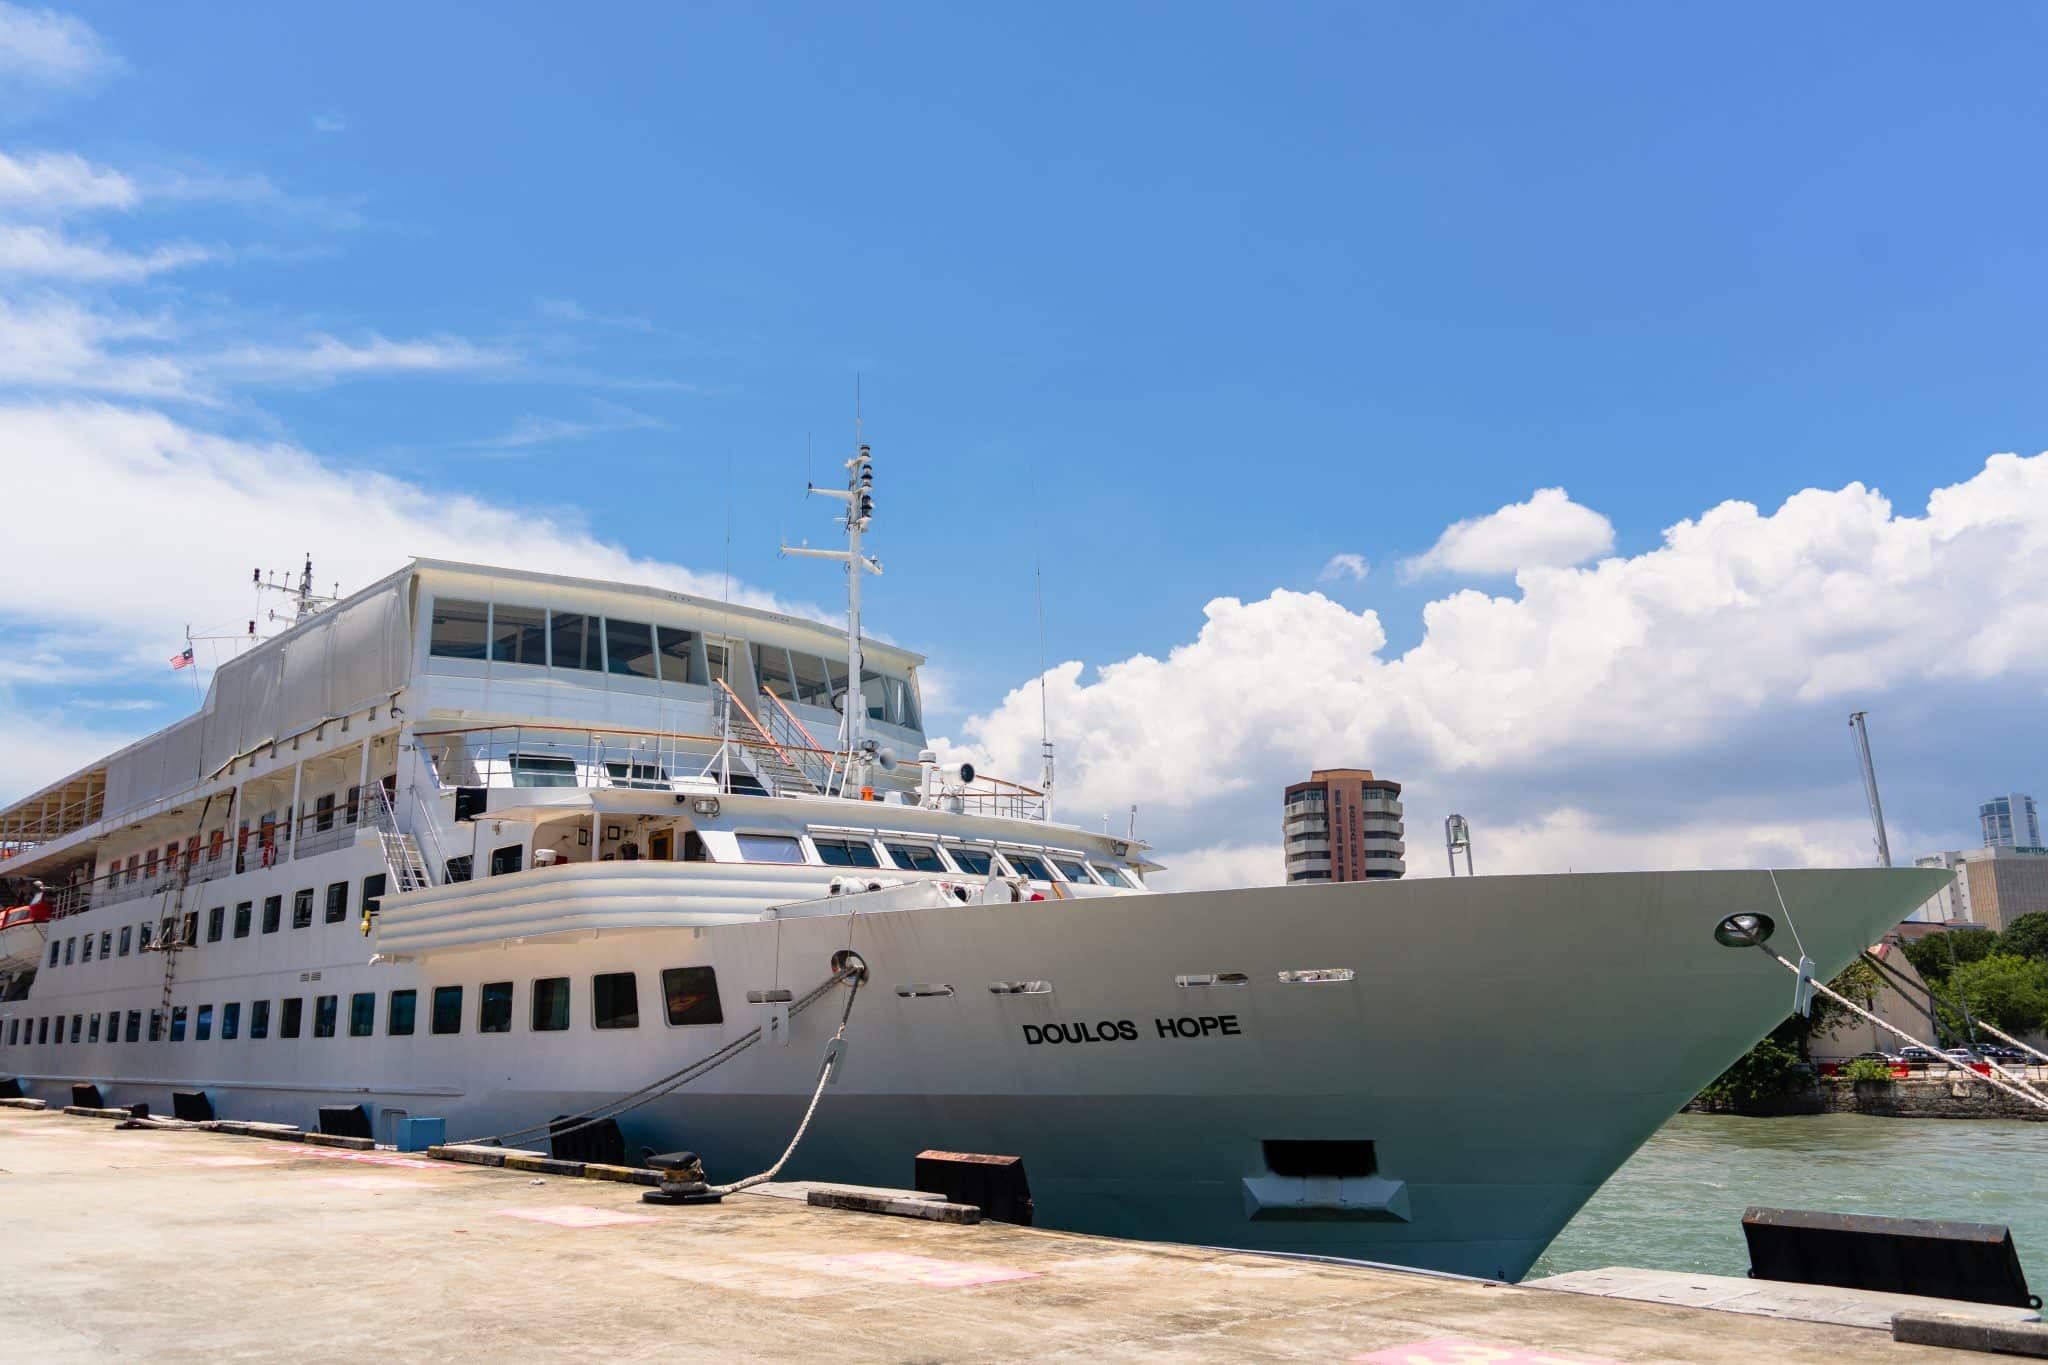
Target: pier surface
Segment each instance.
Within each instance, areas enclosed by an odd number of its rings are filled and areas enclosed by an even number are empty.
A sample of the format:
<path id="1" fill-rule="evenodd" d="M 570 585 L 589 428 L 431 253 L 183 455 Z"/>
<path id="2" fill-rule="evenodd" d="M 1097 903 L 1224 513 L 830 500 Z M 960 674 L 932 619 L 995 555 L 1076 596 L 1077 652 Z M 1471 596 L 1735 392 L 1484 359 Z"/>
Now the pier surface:
<path id="1" fill-rule="evenodd" d="M 104 1120 L 0 1108 L 0 1198 L 11 1254 L 0 1354 L 22 1360 L 257 1358 L 668 1359 L 887 1361 L 948 1359 L 1505 1361 L 1544 1362 L 1963 1360 L 1982 1357 L 1896 1343 L 1882 1331 L 985 1223 L 971 1226 L 814 1208 L 794 1199 L 746 1194 L 706 1208 L 644 1206 L 637 1186 L 201 1132 L 117 1129 Z"/>

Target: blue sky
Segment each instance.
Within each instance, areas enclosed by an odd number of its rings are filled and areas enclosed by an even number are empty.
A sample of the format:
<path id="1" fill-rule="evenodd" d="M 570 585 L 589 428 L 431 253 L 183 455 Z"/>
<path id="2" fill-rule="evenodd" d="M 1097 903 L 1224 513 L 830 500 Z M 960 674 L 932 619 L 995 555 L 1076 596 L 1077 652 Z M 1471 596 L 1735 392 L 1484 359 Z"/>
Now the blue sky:
<path id="1" fill-rule="evenodd" d="M 1039 668 L 1031 583 L 1042 562 L 1052 656 L 1098 665 L 1195 641 L 1211 599 L 1319 591 L 1378 622 L 1388 660 L 1424 641 L 1425 607 L 1469 586 L 1513 600 L 1513 568 L 1400 573 L 1448 527 L 1558 488 L 1610 522 L 1613 554 L 1655 551 L 1665 528 L 1736 498 L 1771 512 L 1795 492 L 1865 483 L 1918 517 L 1931 490 L 1977 477 L 1993 452 L 2041 450 L 2044 171 L 2036 95 L 2045 23 L 2035 9 L 1537 6 L 780 7 L 724 13 L 674 6 L 88 6 L 0 20 L 0 153 L 76 157 L 134 187 L 127 205 L 11 211 L 39 233 L 0 274 L 0 297 L 98 337 L 99 352 L 173 368 L 119 385 L 25 362 L 0 378 L 18 404 L 106 403 L 236 443 L 289 445 L 337 473 L 539 514 L 635 556 L 713 573 L 722 566 L 780 599 L 832 603 L 838 587 L 818 566 L 773 557 L 778 536 L 829 536 L 826 506 L 801 504 L 808 441 L 822 482 L 850 443 L 856 375 L 881 472 L 875 627 L 932 655 L 944 674 L 936 719 L 1006 754 L 990 709 Z M 2040 675 L 2027 653 L 1934 691 L 1898 677 L 1858 683 L 1891 705 L 1901 804 L 1929 841 L 1957 838 L 1976 792 L 2048 786 L 2038 745 L 2018 763 L 1984 708 L 2040 708 Z M 1737 760 L 1695 735 L 1650 786 L 1782 786 L 1781 827 L 1818 806 L 1858 814 L 1837 689 L 1790 688 L 1720 718 Z M 0 623 L 68 659 L 168 654 L 187 619 L 166 603 L 158 626 L 20 592 Z M 19 714 L 107 735 L 107 704 L 138 704 L 132 729 L 170 720 L 174 682 L 124 664 L 80 679 L 6 681 Z M 1576 740 L 1491 767 L 1332 720 L 1331 734 L 1492 786 L 1604 761 Z M 277 514 L 232 527 L 251 562 L 350 561 L 281 497 Z M 1248 794 L 1167 828 L 1189 847 L 1242 843 L 1266 807 Z M 59 236 L 129 263 L 23 264 Z M 1268 689 L 1284 653 L 1226 680 L 1237 691 Z M 1364 576 L 1324 568 L 1339 554 L 1370 562 Z M 1497 822 L 1536 818 L 1504 800 Z"/>

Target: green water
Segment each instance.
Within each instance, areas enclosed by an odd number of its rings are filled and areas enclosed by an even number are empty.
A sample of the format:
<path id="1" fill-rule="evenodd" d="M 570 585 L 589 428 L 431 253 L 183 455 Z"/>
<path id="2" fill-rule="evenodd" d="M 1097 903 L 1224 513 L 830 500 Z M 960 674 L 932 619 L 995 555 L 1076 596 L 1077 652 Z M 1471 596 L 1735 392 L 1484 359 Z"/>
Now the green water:
<path id="1" fill-rule="evenodd" d="M 2008 1224 L 2033 1291 L 2048 1287 L 2048 1123 L 1988 1120 L 1906 1120 L 1839 1114 L 1771 1119 L 1680 1114 L 1664 1127 L 1593 1197 L 1539 1260 L 1530 1277 L 1611 1265 L 1742 1275 L 1749 1265 L 1739 1220 L 1752 1205 Z"/>

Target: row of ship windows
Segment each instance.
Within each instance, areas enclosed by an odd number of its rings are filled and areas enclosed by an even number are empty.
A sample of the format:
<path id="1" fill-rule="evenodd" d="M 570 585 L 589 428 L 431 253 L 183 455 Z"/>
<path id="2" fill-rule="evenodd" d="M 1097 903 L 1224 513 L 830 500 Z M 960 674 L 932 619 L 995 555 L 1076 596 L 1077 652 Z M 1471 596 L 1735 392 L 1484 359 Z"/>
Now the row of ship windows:
<path id="1" fill-rule="evenodd" d="M 429 654 L 441 657 L 590 671 L 654 681 L 705 686 L 728 673 L 727 646 L 672 626 L 513 604 L 437 598 L 431 612 Z M 846 663 L 806 652 L 757 643 L 734 642 L 750 649 L 757 686 L 786 700 L 828 708 L 848 690 Z M 916 729 L 922 728 L 915 689 L 907 677 L 862 669 L 862 702 L 869 718 Z"/>
<path id="2" fill-rule="evenodd" d="M 685 1027 L 720 1024 L 724 1021 L 713 967 L 665 968 L 661 973 L 664 1016 L 670 1026 Z M 640 1026 L 636 972 L 595 974 L 591 984 L 591 1027 L 598 1029 L 632 1029 Z M 553 977 L 535 979 L 530 986 L 530 1030 L 536 1032 L 568 1031 L 571 1023 L 571 978 Z M 189 1008 L 174 1005 L 167 1022 L 159 1009 L 144 1011 L 125 1011 L 125 1042 L 186 1041 Z M 514 1014 L 515 982 L 482 983 L 478 991 L 477 1033 L 510 1033 Z M 9 1020 L 4 1034 L 6 1046 L 65 1043 L 66 1015 Z M 123 1042 L 123 1011 L 100 1013 L 68 1015 L 69 1043 Z M 464 985 L 434 986 L 430 1000 L 429 1033 L 443 1036 L 462 1032 Z M 386 1036 L 412 1036 L 417 1029 L 418 990 L 404 989 L 389 991 L 385 1023 Z M 367 1037 L 375 1035 L 377 993 L 360 991 L 349 996 L 348 1036 Z M 313 996 L 312 1037 L 337 1036 L 340 995 Z M 292 996 L 277 1002 L 277 1037 L 300 1038 L 305 1021 L 305 998 Z M 250 1002 L 247 1036 L 254 1041 L 270 1037 L 272 1000 Z M 242 1002 L 228 1002 L 218 1008 L 219 1039 L 226 1042 L 241 1037 Z M 214 1004 L 199 1004 L 189 1017 L 193 1040 L 212 1041 L 217 1018 Z"/>
<path id="3" fill-rule="evenodd" d="M 97 936 L 99 956 L 103 959 L 128 955 L 132 949 L 148 951 L 154 934 L 166 942 L 178 933 L 186 947 L 199 945 L 199 911 L 185 912 L 181 926 L 167 916 L 155 927 L 150 922 L 101 931 Z M 49 968 L 94 961 L 94 934 L 50 939 Z M 327 885 L 324 903 L 324 922 L 337 923 L 347 919 L 350 886 L 346 881 Z M 314 921 L 314 888 L 303 888 L 293 893 L 291 928 L 309 928 Z M 386 890 L 386 873 L 363 878 L 360 901 L 365 915 L 374 915 Z M 218 942 L 228 935 L 227 907 L 217 905 L 206 912 L 205 943 Z M 275 895 L 263 901 L 261 933 L 279 932 L 283 918 L 283 896 Z M 246 938 L 253 932 L 254 901 L 234 906 L 232 938 Z"/>
<path id="4" fill-rule="evenodd" d="M 941 846 L 883 839 L 878 844 L 862 838 L 813 835 L 810 839 L 823 865 L 877 870 L 885 866 L 924 872 L 954 871 L 971 876 L 1021 876 L 1034 881 L 1053 882 L 1053 867 L 1069 883 L 1131 889 L 1133 881 L 1119 868 L 1059 855 L 1041 855 L 1017 849 L 949 844 Z M 807 862 L 800 840 L 796 836 L 740 833 L 736 837 L 746 861 L 799 864 Z"/>

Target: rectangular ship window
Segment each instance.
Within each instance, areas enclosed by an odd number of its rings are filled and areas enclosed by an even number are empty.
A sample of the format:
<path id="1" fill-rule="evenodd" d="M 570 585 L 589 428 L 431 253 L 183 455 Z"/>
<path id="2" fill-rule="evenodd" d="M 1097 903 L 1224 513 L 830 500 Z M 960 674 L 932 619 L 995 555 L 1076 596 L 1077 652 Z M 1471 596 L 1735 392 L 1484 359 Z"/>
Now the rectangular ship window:
<path id="1" fill-rule="evenodd" d="M 739 848 L 746 861 L 764 863 L 801 864 L 806 861 L 799 841 L 794 836 L 740 833 L 736 836 Z"/>
<path id="2" fill-rule="evenodd" d="M 521 871 L 523 866 L 523 845 L 515 844 L 500 847 L 493 850 L 489 863 L 489 874 L 494 877 Z"/>
<path id="3" fill-rule="evenodd" d="M 677 1026 L 721 1024 L 723 1019 L 714 969 L 707 966 L 667 968 L 662 973 L 665 1010 L 669 1024 Z"/>
<path id="4" fill-rule="evenodd" d="M 214 1011 L 214 1007 L 211 1003 L 198 1006 L 195 1021 L 195 1041 L 207 1041 L 211 1039 Z"/>
<path id="5" fill-rule="evenodd" d="M 108 1043 L 112 1044 L 120 1041 L 121 1019 L 121 1011 L 117 1010 L 107 1011 L 105 1018 L 105 1036 Z"/>
<path id="6" fill-rule="evenodd" d="M 989 874 L 993 865 L 993 855 L 986 849 L 949 845 L 946 851 L 963 874 L 974 876 L 985 876 Z"/>
<path id="7" fill-rule="evenodd" d="M 565 1031 L 569 1025 L 570 987 L 569 979 L 564 977 L 538 979 L 534 982 L 531 1003 L 531 1028 L 535 1031 Z"/>
<path id="8" fill-rule="evenodd" d="M 864 840 L 841 838 L 814 837 L 813 842 L 823 863 L 828 866 L 867 868 L 878 868 L 880 864 L 872 844 Z"/>
<path id="9" fill-rule="evenodd" d="M 360 903 L 363 914 L 368 917 L 375 917 L 381 908 L 381 896 L 386 893 L 387 873 L 377 873 L 363 878 L 360 895 Z"/>
<path id="10" fill-rule="evenodd" d="M 493 661 L 540 666 L 546 665 L 546 613 L 544 609 L 498 603 L 493 605 L 491 657 Z"/>
<path id="11" fill-rule="evenodd" d="M 901 843 L 889 843 L 886 847 L 896 867 L 906 870 L 914 870 L 926 872 L 943 872 L 947 869 L 934 848 L 925 845 Z"/>
<path id="12" fill-rule="evenodd" d="M 124 957 L 129 954 L 131 945 L 131 926 L 124 926 L 119 930 L 118 945 L 118 955 Z"/>
<path id="13" fill-rule="evenodd" d="M 295 997 L 282 999 L 279 1026 L 279 1037 L 284 1038 L 296 1038 L 300 1037 L 303 1013 L 303 998 Z"/>
<path id="14" fill-rule="evenodd" d="M 294 930 L 310 927 L 312 920 L 312 909 L 314 892 L 312 888 L 302 888 L 293 894 L 292 926 Z"/>
<path id="15" fill-rule="evenodd" d="M 344 921 L 347 913 L 347 903 L 349 887 L 347 882 L 338 882 L 329 885 L 326 889 L 325 908 L 325 922 L 330 924 Z"/>
<path id="16" fill-rule="evenodd" d="M 594 1026 L 599 1029 L 638 1028 L 636 975 L 629 972 L 598 974 L 593 979 Z"/>
<path id="17" fill-rule="evenodd" d="M 171 1011 L 170 1042 L 184 1042 L 187 1033 L 188 1011 L 187 1006 L 173 1006 Z"/>
<path id="18" fill-rule="evenodd" d="M 350 1037 L 366 1037 L 374 1035 L 375 992 L 359 992 L 353 994 L 351 1000 Z"/>
<path id="19" fill-rule="evenodd" d="M 50 1018 L 46 1016 L 40 1019 L 38 1026 L 38 1045 L 48 1044 Z M 154 1041 L 154 1030 L 152 1030 L 152 1041 Z"/>
<path id="20" fill-rule="evenodd" d="M 152 924 L 145 922 L 138 926 L 138 951 L 147 951 L 152 941 Z"/>
<path id="21" fill-rule="evenodd" d="M 338 1010 L 338 995 L 323 995 L 316 997 L 314 1028 L 314 1038 L 329 1038 L 335 1036 Z"/>
<path id="22" fill-rule="evenodd" d="M 436 987 L 433 994 L 431 1027 L 433 1034 L 454 1034 L 459 1033 L 464 988 L 460 985 Z"/>
<path id="23" fill-rule="evenodd" d="M 249 1035 L 252 1040 L 259 1040 L 267 1038 L 269 1029 L 270 1011 L 270 1001 L 266 999 L 252 1002 Z"/>
<path id="24" fill-rule="evenodd" d="M 209 943 L 219 941 L 224 937 L 226 911 L 224 906 L 215 906 L 208 911 L 207 933 L 206 938 Z"/>
<path id="25" fill-rule="evenodd" d="M 487 635 L 488 606 L 481 602 L 436 597 L 431 615 L 430 654 L 436 656 L 479 660 L 484 659 Z"/>
<path id="26" fill-rule="evenodd" d="M 220 1037 L 222 1041 L 234 1040 L 238 1037 L 241 1006 L 239 1002 L 229 1002 L 222 1006 Z"/>
<path id="27" fill-rule="evenodd" d="M 124 1040 L 128 1043 L 135 1043 L 141 1040 L 141 1012 L 137 1010 L 131 1010 L 126 1013 Z"/>
<path id="28" fill-rule="evenodd" d="M 413 989 L 391 991 L 387 1014 L 387 1034 L 394 1036 L 411 1036 L 415 1030 L 417 991 Z"/>
<path id="29" fill-rule="evenodd" d="M 602 669 L 597 619 L 580 613 L 553 611 L 550 618 L 551 662 L 555 669 L 571 668 L 597 671 Z"/>
<path id="30" fill-rule="evenodd" d="M 75 1014 L 71 1016 L 70 1037 L 70 1042 L 74 1044 L 81 1042 L 83 1028 L 83 1015 Z"/>
<path id="31" fill-rule="evenodd" d="M 479 1033 L 509 1033 L 513 1002 L 513 982 L 483 983 L 480 989 Z"/>
<path id="32" fill-rule="evenodd" d="M 604 630 L 608 673 L 641 677 L 652 680 L 658 675 L 651 627 L 645 623 L 606 618 Z"/>
<path id="33" fill-rule="evenodd" d="M 101 1016 L 96 1012 L 89 1016 L 88 1042 L 96 1044 L 100 1041 Z"/>
<path id="34" fill-rule="evenodd" d="M 81 963 L 91 963 L 93 956 L 94 939 L 92 934 L 88 933 L 83 936 L 84 945 L 81 956 Z"/>
<path id="35" fill-rule="evenodd" d="M 1274 1175 L 1288 1177 L 1364 1177 L 1376 1175 L 1377 1167 L 1374 1144 L 1371 1140 L 1312 1139 L 1308 1140 L 1267 1140 L 1262 1143 L 1267 1168 Z"/>
<path id="36" fill-rule="evenodd" d="M 278 932 L 280 925 L 282 900 L 282 896 L 271 896 L 266 898 L 263 904 L 262 933 L 267 934 Z"/>
<path id="37" fill-rule="evenodd" d="M 248 937 L 251 931 L 252 913 L 252 902 L 242 902 L 235 907 L 233 937 L 238 939 Z"/>
<path id="38" fill-rule="evenodd" d="M 113 931 L 107 930 L 100 933 L 99 954 L 103 960 L 113 956 L 111 950 L 113 939 Z"/>

